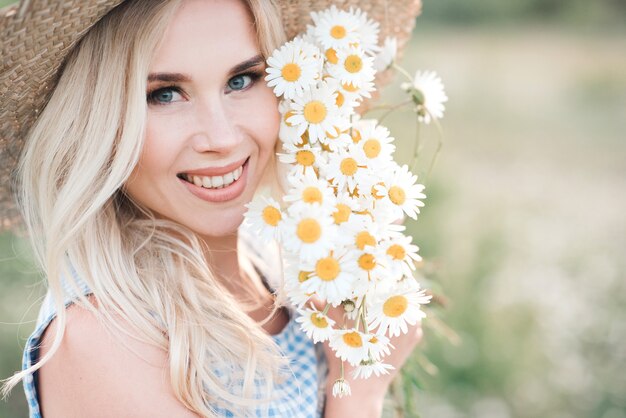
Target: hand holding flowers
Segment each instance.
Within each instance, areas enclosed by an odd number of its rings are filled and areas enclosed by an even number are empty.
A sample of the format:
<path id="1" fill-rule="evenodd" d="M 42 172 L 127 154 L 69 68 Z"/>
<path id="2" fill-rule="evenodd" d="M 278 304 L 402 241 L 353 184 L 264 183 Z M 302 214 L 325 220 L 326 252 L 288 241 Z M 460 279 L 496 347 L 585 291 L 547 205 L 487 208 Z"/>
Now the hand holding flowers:
<path id="1" fill-rule="evenodd" d="M 324 342 L 329 360 L 330 376 L 336 384 L 329 386 L 329 394 L 340 397 L 351 393 L 346 369 L 353 384 L 383 396 L 392 379 L 421 336 L 420 320 L 425 316 L 420 307 L 430 299 L 414 278 L 415 263 L 421 260 L 417 247 L 396 221 L 406 215 L 416 220 L 425 199 L 424 188 L 406 166 L 400 166 L 393 160 L 394 140 L 389 130 L 374 120 L 361 119 L 354 109 L 373 92 L 376 71 L 393 65 L 396 43 L 389 37 L 382 48 L 378 45 L 379 25 L 358 9 L 343 12 L 334 7 L 312 14 L 313 23 L 306 32 L 280 47 L 268 60 L 268 84 L 281 99 L 279 109 L 282 116 L 279 135 L 283 148 L 278 160 L 289 165 L 287 192 L 281 203 L 260 193 L 250 205 L 246 220 L 262 239 L 278 239 L 282 246 L 286 288 L 288 295 L 300 314 L 297 320 L 306 334 L 316 342 Z M 442 116 L 443 102 L 440 94 L 438 107 L 428 101 L 432 95 L 422 86 L 415 83 L 403 88 L 413 97 L 421 97 L 419 118 L 424 123 Z M 380 384 L 361 384 L 362 379 L 374 380 Z"/>

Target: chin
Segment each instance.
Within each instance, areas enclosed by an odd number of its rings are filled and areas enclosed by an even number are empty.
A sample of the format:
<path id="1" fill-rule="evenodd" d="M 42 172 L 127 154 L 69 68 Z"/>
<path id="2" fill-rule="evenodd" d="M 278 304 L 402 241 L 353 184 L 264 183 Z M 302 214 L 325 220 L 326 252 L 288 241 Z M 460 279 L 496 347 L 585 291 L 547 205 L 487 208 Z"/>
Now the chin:
<path id="1" fill-rule="evenodd" d="M 199 225 L 189 225 L 187 226 L 199 236 L 217 238 L 235 235 L 242 222 L 243 224 L 245 207 L 238 214 L 230 214 L 227 216 L 217 216 L 207 219 L 207 221 Z"/>

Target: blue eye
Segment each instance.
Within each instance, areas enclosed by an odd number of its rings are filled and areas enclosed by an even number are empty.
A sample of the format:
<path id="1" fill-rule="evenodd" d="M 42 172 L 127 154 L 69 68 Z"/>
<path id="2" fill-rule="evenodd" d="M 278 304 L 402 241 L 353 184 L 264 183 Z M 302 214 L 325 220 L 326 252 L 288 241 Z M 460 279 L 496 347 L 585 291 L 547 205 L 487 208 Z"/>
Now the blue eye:
<path id="1" fill-rule="evenodd" d="M 175 87 L 165 87 L 153 91 L 147 94 L 147 99 L 148 103 L 153 104 L 167 104 L 181 100 L 182 97 L 179 89 Z"/>
<path id="2" fill-rule="evenodd" d="M 252 77 L 248 74 L 240 74 L 242 75 L 237 75 L 228 80 L 228 86 L 229 90 L 242 90 L 246 88 L 254 81 Z"/>

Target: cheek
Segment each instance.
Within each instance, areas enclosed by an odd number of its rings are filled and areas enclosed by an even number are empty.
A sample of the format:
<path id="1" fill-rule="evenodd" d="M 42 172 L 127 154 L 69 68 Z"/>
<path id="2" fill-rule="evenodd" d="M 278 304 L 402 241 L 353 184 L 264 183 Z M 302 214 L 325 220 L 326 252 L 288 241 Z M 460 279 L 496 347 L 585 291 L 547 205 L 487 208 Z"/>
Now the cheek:
<path id="1" fill-rule="evenodd" d="M 280 124 L 280 114 L 278 110 L 278 100 L 270 89 L 264 89 L 261 99 L 257 103 L 253 111 L 256 116 L 254 122 L 254 127 L 260 146 L 265 153 L 273 153 L 278 139 L 278 135 Z"/>

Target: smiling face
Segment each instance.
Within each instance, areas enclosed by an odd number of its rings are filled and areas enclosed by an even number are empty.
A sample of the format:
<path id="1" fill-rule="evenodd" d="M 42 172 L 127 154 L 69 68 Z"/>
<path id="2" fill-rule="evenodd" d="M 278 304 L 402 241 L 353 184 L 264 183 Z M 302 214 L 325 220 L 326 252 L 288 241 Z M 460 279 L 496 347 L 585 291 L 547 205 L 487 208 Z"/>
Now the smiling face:
<path id="1" fill-rule="evenodd" d="M 157 215 L 186 226 L 201 236 L 218 237 L 233 233 L 242 221 L 246 203 L 250 201 L 273 155 L 280 121 L 276 98 L 263 80 L 265 66 L 254 31 L 251 17 L 243 2 L 231 0 L 188 0 L 183 2 L 170 23 L 151 64 L 147 90 L 148 107 L 145 131 L 145 141 L 140 160 L 125 186 L 126 193 L 135 201 L 153 211 Z"/>

